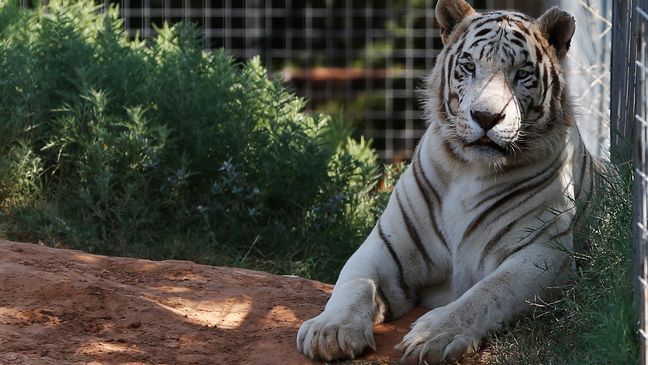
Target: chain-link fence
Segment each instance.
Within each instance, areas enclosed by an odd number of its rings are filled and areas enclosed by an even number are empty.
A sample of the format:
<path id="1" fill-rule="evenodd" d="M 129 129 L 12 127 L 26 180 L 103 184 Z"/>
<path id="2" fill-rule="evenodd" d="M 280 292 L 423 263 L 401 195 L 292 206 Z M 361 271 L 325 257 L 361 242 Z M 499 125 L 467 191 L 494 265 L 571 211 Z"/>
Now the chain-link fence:
<path id="1" fill-rule="evenodd" d="M 635 266 L 637 278 L 635 289 L 638 308 L 641 364 L 646 364 L 648 360 L 648 324 L 645 317 L 648 312 L 648 131 L 648 50 L 646 46 L 646 36 L 648 36 L 648 0 L 614 0 L 613 31 L 611 106 L 612 147 L 623 159 L 634 153 L 634 180 L 633 213 Z"/>

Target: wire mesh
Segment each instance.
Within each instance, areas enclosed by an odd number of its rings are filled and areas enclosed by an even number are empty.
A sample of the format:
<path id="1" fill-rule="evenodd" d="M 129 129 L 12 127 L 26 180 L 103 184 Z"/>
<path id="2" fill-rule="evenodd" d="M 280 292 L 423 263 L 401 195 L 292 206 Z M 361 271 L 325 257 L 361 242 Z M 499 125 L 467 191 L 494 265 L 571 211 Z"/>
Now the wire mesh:
<path id="1" fill-rule="evenodd" d="M 567 55 L 568 63 L 566 70 L 570 93 L 575 103 L 579 130 L 589 151 L 598 158 L 609 159 L 610 135 L 610 80 L 612 25 L 612 0 L 561 0 L 560 5 L 561 9 L 568 12 L 574 16 L 576 21 L 576 31 L 571 42 L 571 47 Z"/>
<path id="2" fill-rule="evenodd" d="M 442 46 L 434 15 L 435 0 L 204 0 L 104 0 L 104 4 L 118 3 L 127 29 L 131 36 L 150 37 L 165 22 L 192 21 L 203 29 L 205 49 L 223 48 L 240 61 L 259 55 L 267 68 L 278 78 L 283 78 L 296 94 L 307 99 L 309 110 L 341 114 L 347 119 L 354 122 L 362 135 L 372 139 L 381 158 L 387 161 L 408 159 L 425 128 L 415 90 L 422 88 L 422 78 L 431 69 Z M 473 7 L 483 10 L 505 8 L 537 9 L 538 5 L 531 7 L 523 0 L 473 0 Z"/>
<path id="3" fill-rule="evenodd" d="M 648 33 L 648 0 L 618 0 L 614 2 L 613 27 L 612 80 L 611 108 L 612 146 L 620 156 L 619 161 L 634 152 L 635 181 L 633 195 L 633 217 L 635 268 L 637 277 L 635 288 L 639 323 L 640 363 L 645 365 L 648 358 L 648 324 L 645 317 L 648 312 L 648 138 L 648 85 L 647 81 L 648 71 L 648 51 L 646 47 L 646 37 Z"/>

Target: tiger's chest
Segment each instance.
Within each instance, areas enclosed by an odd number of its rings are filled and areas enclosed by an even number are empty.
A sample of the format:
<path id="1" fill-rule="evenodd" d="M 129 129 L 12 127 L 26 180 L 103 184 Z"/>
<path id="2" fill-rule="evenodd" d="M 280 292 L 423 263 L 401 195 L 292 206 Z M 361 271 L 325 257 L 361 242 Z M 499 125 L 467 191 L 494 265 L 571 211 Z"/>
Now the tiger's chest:
<path id="1" fill-rule="evenodd" d="M 460 272 L 478 279 L 489 272 L 488 254 L 494 252 L 493 247 L 502 248 L 507 245 L 514 244 L 524 237 L 529 229 L 537 228 L 538 222 L 549 221 L 554 217 L 552 211 L 564 211 L 569 200 L 564 196 L 566 191 L 564 187 L 568 184 L 558 177 L 550 179 L 546 178 L 550 174 L 529 170 L 528 175 L 519 174 L 509 179 L 487 179 L 482 176 L 466 174 L 455 179 L 448 185 L 441 195 L 440 222 L 448 245 L 449 262 L 455 274 Z M 523 181 L 520 185 L 514 181 Z"/>
<path id="2" fill-rule="evenodd" d="M 440 227 L 448 246 L 448 255 L 444 255 L 445 259 L 444 265 L 452 268 L 445 279 L 446 284 L 442 293 L 437 292 L 433 295 L 423 295 L 424 302 L 433 305 L 443 304 L 455 299 L 477 282 L 486 274 L 479 264 L 479 258 L 484 245 L 473 237 L 483 237 L 485 233 L 477 232 L 470 235 L 466 233 L 483 212 L 480 208 L 475 207 L 475 202 L 479 201 L 479 197 L 484 195 L 485 184 L 474 176 L 465 176 L 461 178 L 453 180 L 444 190 L 440 191 L 441 207 L 438 212 Z"/>
<path id="3" fill-rule="evenodd" d="M 467 264 L 467 266 L 475 266 L 470 264 L 480 251 L 479 233 L 478 231 L 484 227 L 475 227 L 471 228 L 479 218 L 482 213 L 483 207 L 476 204 L 482 195 L 485 188 L 483 183 L 473 176 L 466 176 L 453 182 L 447 189 L 443 195 L 442 201 L 441 218 L 443 229 L 447 240 L 453 266 Z"/>
<path id="4" fill-rule="evenodd" d="M 453 182 L 447 189 L 442 197 L 442 207 L 441 211 L 443 226 L 448 244 L 451 253 L 456 253 L 466 245 L 461 244 L 464 239 L 465 234 L 469 226 L 477 217 L 480 211 L 474 207 L 473 203 L 481 194 L 483 187 L 481 183 L 470 177 L 467 177 Z"/>

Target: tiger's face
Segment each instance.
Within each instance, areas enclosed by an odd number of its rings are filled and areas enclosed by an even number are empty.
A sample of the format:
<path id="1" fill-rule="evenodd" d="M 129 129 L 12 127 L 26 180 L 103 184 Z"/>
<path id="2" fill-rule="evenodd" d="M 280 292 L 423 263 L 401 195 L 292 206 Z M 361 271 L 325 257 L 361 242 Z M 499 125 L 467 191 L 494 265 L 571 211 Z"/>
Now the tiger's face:
<path id="1" fill-rule="evenodd" d="M 463 0 L 444 0 L 437 7 L 437 18 L 442 28 L 442 38 L 445 45 L 428 83 L 426 110 L 428 118 L 444 139 L 447 151 L 459 160 L 470 163 L 484 163 L 491 166 L 505 166 L 512 163 L 540 158 L 564 135 L 570 119 L 564 115 L 563 95 L 565 91 L 560 62 L 566 53 L 574 30 L 573 17 L 554 8 L 537 20 L 522 14 L 506 11 L 478 14 Z"/>

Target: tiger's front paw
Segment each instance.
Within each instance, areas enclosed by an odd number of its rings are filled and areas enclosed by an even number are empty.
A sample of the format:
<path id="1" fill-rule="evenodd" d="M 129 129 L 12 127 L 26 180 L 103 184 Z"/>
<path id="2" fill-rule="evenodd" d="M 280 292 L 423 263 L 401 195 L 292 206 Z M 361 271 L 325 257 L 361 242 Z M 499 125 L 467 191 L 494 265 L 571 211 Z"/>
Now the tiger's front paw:
<path id="1" fill-rule="evenodd" d="M 325 311 L 318 316 L 303 323 L 297 335 L 297 350 L 307 356 L 314 359 L 330 360 L 346 358 L 353 359 L 367 347 L 375 349 L 375 345 L 373 333 L 373 324 L 371 313 L 354 313 L 345 316 L 338 313 L 329 313 Z"/>
<path id="2" fill-rule="evenodd" d="M 400 361 L 405 364 L 437 364 L 447 360 L 459 360 L 467 353 L 474 351 L 479 347 L 481 336 L 473 330 L 470 321 L 461 318 L 460 314 L 452 312 L 445 307 L 440 307 L 427 313 L 416 321 L 411 330 L 395 348 L 404 353 Z"/>

